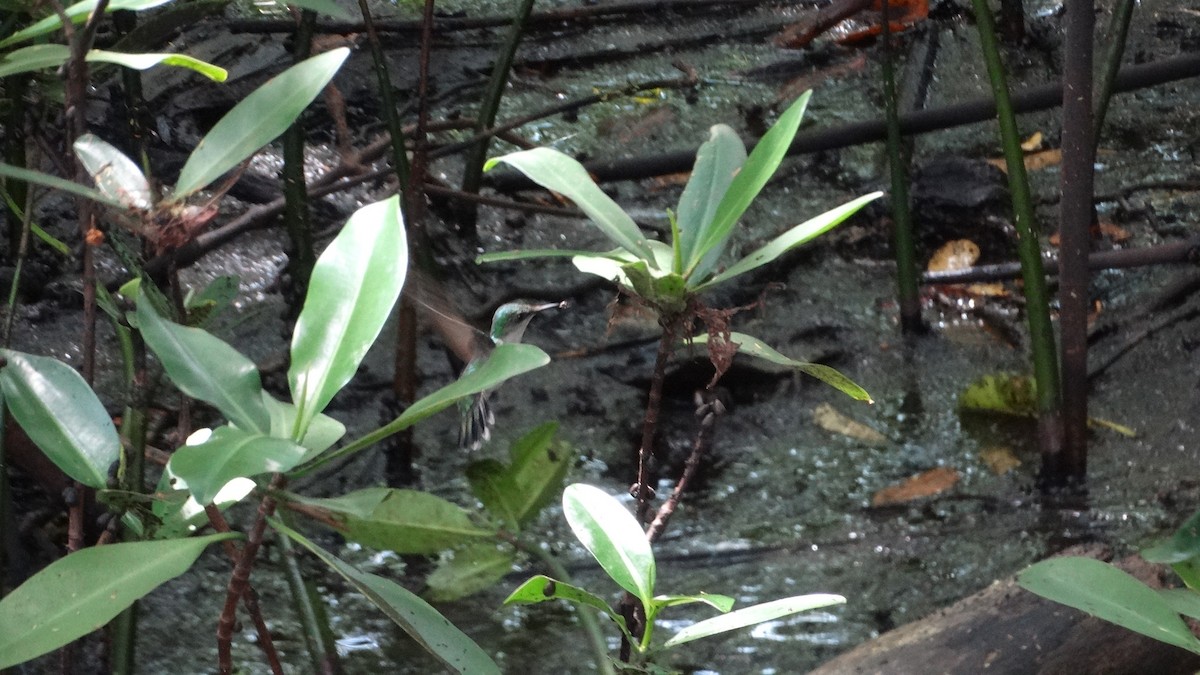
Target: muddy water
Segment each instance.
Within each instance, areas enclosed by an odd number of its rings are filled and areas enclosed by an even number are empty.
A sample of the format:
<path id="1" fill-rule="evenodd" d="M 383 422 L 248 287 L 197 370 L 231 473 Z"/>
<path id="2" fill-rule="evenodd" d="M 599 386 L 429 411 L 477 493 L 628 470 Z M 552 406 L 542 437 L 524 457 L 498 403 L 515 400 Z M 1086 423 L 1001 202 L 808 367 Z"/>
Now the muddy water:
<path id="1" fill-rule="evenodd" d="M 1092 413 L 1134 426 L 1137 438 L 1094 432 L 1087 498 L 1048 502 L 1033 488 L 1039 463 L 1028 421 L 962 415 L 956 397 L 965 385 L 984 373 L 1027 370 L 1023 346 L 1008 339 L 1023 332 L 1017 301 L 991 301 L 998 324 L 931 300 L 926 311 L 932 333 L 908 341 L 899 335 L 880 211 L 869 211 L 826 240 L 711 298 L 713 304 L 745 304 L 769 281 L 787 286 L 768 294 L 765 306 L 739 316 L 735 329 L 756 335 L 791 357 L 821 359 L 871 391 L 875 405 L 858 404 L 812 380 L 746 361 L 723 383 L 730 410 L 719 422 L 705 470 L 658 548 L 660 593 L 707 591 L 734 595 L 740 605 L 808 592 L 842 593 L 848 604 L 695 643 L 666 661 L 687 673 L 796 673 L 900 623 L 919 618 L 1071 542 L 1100 541 L 1128 548 L 1176 524 L 1200 503 L 1195 485 L 1198 357 L 1195 322 L 1176 324 L 1140 343 L 1093 383 Z M 712 123 L 725 122 L 748 134 L 757 107 L 770 106 L 786 78 L 746 76 L 752 69 L 787 61 L 819 85 L 808 119 L 818 127 L 877 116 L 875 55 L 857 65 L 852 51 L 826 45 L 804 53 L 783 53 L 760 40 L 680 50 L 672 55 L 699 67 L 704 84 L 693 95 L 668 90 L 586 109 L 575 119 L 552 118 L 526 131 L 535 141 L 598 157 L 696 146 Z M 591 482 L 619 494 L 628 486 L 653 344 L 562 359 L 503 388 L 497 438 L 484 454 L 500 455 L 508 441 L 544 420 L 557 420 L 579 458 L 569 480 Z M 1189 84 L 1120 98 L 1109 117 L 1114 139 L 1103 145 L 1100 192 L 1147 180 L 1193 176 L 1199 88 Z M 563 607 L 504 608 L 500 601 L 529 571 L 524 569 L 486 593 L 439 607 L 512 673 L 591 672 L 580 634 Z M 209 672 L 215 660 L 212 633 L 228 566 L 210 555 L 193 571 L 146 598 L 139 648 L 144 672 Z M 748 214 L 731 251 L 747 249 L 798 220 L 885 184 L 879 148 L 861 148 L 791 161 Z M 239 273 L 246 291 L 223 335 L 263 362 L 282 351 L 282 303 L 272 285 L 281 264 L 279 234 L 254 235 L 206 259 L 192 279 Z M 435 668 L 396 628 L 343 583 L 311 567 L 329 607 L 347 673 L 427 673 Z M 650 55 L 541 77 L 519 75 L 501 117 L 637 79 L 677 76 L 667 57 Z M 630 318 L 610 324 L 605 314 L 612 293 L 600 291 L 576 297 L 572 309 L 539 319 L 527 336 L 553 354 L 653 335 L 653 326 Z M 1158 189 L 1101 204 L 1102 212 L 1133 236 L 1125 245 L 1143 245 L 1194 232 L 1196 196 Z M 931 106 L 975 96 L 985 91 L 972 26 L 960 17 L 943 21 Z M 469 505 L 462 469 L 467 459 L 453 450 L 456 420 L 445 412 L 416 429 L 422 487 Z M 499 215 L 484 212 L 484 248 L 606 247 L 591 228 L 577 221 L 529 217 L 518 230 Z M 1184 272 L 1163 269 L 1099 274 L 1095 292 L 1105 305 L 1101 323 L 1140 325 L 1135 313 Z M 497 288 L 562 288 L 578 280 L 569 264 L 551 263 L 475 270 L 452 289 L 466 307 L 483 304 Z M 1195 42 L 1194 21 L 1167 2 L 1142 2 L 1130 52 L 1138 59 L 1166 57 Z M 278 553 L 270 545 L 255 582 L 291 671 L 304 672 L 303 641 L 278 576 Z M 389 376 L 387 336 L 363 368 L 363 382 L 335 401 L 329 413 L 348 422 L 353 437 L 381 421 L 378 384 Z M 660 488 L 669 489 L 693 427 L 687 368 L 679 368 L 666 405 L 663 438 L 668 458 Z M 946 153 L 975 158 L 997 156 L 994 125 L 978 125 L 918 139 L 915 150 L 918 166 Z M 882 488 L 936 466 L 957 470 L 959 483 L 940 496 L 899 506 L 871 508 L 872 495 Z M 577 582 L 606 594 L 613 590 L 570 538 L 553 508 L 536 527 L 567 562 Z M 612 185 L 613 194 L 645 225 L 662 228 L 679 187 Z M 309 491 L 329 495 L 375 483 L 383 460 L 369 454 Z M 878 431 L 887 441 L 873 445 L 824 430 L 812 421 L 822 403 Z M 51 319 L 20 337 L 70 357 L 75 318 Z M 1032 48 L 1013 71 L 1020 83 L 1044 83 L 1057 59 L 1051 38 L 1045 54 Z M 406 567 L 394 556 L 340 546 L 340 553 L 368 570 L 405 580 Z M 451 373 L 432 337 L 422 340 L 421 369 L 426 391 L 450 381 Z M 1056 169 L 1032 173 L 1044 224 L 1053 230 Z M 650 28 L 572 38 L 574 47 L 640 43 Z M 1057 4 L 1029 3 L 1035 29 L 1053 36 Z M 246 672 L 266 671 L 245 629 L 235 651 Z M 1015 470 L 997 476 L 980 457 L 998 448 L 1020 461 Z M 1022 118 L 1022 130 L 1057 134 L 1054 112 Z M 705 614 L 681 608 L 658 628 L 664 636 Z M 563 41 L 550 36 L 527 46 L 527 57 L 553 55 Z M 1096 350 L 1109 353 L 1128 333 L 1098 338 Z M 706 31 L 726 20 L 686 21 L 689 30 Z M 813 74 L 830 63 L 842 66 L 831 82 Z M 770 15 L 764 10 L 735 20 L 750 27 Z M 450 160 L 435 170 L 455 175 Z"/>

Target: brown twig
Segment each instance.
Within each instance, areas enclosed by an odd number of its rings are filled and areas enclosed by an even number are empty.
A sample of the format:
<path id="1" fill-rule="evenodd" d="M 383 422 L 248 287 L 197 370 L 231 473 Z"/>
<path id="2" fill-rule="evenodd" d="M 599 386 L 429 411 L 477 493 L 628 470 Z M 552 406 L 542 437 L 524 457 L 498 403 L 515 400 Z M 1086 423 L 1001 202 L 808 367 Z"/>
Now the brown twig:
<path id="1" fill-rule="evenodd" d="M 265 622 L 259 601 L 259 597 L 253 586 L 247 582 L 242 602 L 255 627 L 258 643 L 267 659 L 273 674 L 280 675 L 284 672 L 269 629 Z M 226 533 L 233 531 L 218 507 L 214 503 L 204 506 L 205 513 L 216 532 Z M 231 539 L 222 540 L 222 547 L 229 559 L 236 566 L 242 556 Z"/>
<path id="2" fill-rule="evenodd" d="M 716 418 L 725 412 L 724 405 L 716 398 L 711 386 L 701 394 L 696 414 L 700 419 L 700 427 L 694 440 L 692 449 L 685 463 L 684 469 L 669 498 L 660 506 L 653 521 L 646 532 L 647 539 L 652 543 L 656 541 L 665 529 L 681 498 L 698 469 L 701 458 L 711 440 Z"/>
<path id="3" fill-rule="evenodd" d="M 250 576 L 260 547 L 262 543 L 268 517 L 274 513 L 276 502 L 272 495 L 266 494 L 260 503 L 257 516 L 246 543 L 230 577 L 225 601 L 218 623 L 217 635 L 218 645 L 218 669 L 221 675 L 232 675 L 233 671 L 231 646 L 233 632 L 236 621 L 236 606 L 248 589 Z M 287 479 L 283 474 L 274 474 L 270 484 L 270 490 L 280 490 L 286 485 Z"/>

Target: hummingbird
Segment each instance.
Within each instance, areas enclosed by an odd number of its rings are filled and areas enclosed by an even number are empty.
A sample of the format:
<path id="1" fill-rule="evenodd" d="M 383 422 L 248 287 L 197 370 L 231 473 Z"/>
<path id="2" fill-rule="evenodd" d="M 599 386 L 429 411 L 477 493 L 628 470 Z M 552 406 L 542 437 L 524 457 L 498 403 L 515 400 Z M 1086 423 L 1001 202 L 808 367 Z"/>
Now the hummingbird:
<path id="1" fill-rule="evenodd" d="M 503 304 L 495 311 L 486 341 L 482 339 L 477 340 L 476 353 L 469 361 L 461 373 L 465 375 L 481 365 L 491 354 L 496 345 L 507 343 L 519 343 L 533 317 L 546 310 L 565 307 L 567 302 L 537 303 L 522 300 Z M 489 405 L 490 390 L 486 390 L 459 402 L 461 417 L 459 445 L 462 449 L 476 451 L 490 439 L 491 429 L 495 422 L 494 414 Z"/>

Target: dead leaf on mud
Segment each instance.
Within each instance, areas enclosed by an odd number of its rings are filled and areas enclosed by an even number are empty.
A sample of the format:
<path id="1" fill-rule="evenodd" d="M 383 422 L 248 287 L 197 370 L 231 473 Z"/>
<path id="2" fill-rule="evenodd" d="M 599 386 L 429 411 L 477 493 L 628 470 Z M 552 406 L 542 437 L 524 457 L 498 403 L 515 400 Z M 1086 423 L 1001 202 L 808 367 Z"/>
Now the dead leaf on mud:
<path id="1" fill-rule="evenodd" d="M 981 252 L 979 246 L 970 240 L 965 239 L 951 240 L 942 246 L 932 255 L 927 267 L 929 272 L 955 271 L 970 268 L 979 258 Z"/>
<path id="2" fill-rule="evenodd" d="M 1062 151 L 1058 148 L 1054 148 L 1026 154 L 1023 159 L 1024 167 L 1027 171 L 1035 171 L 1060 164 L 1062 159 Z M 994 158 L 986 161 L 998 168 L 1003 172 L 1007 173 L 1007 164 L 1005 159 L 1001 158 Z"/>
<path id="3" fill-rule="evenodd" d="M 898 484 L 883 489 L 875 493 L 872 499 L 871 506 L 876 507 L 905 503 L 939 494 L 951 488 L 958 482 L 960 475 L 956 470 L 946 467 L 939 467 L 911 477 Z"/>
<path id="4" fill-rule="evenodd" d="M 979 455 L 980 460 L 996 475 L 1003 475 L 1023 464 L 1015 455 L 1011 449 L 1005 446 L 990 446 L 983 449 Z"/>
<path id="5" fill-rule="evenodd" d="M 884 435 L 872 428 L 849 418 L 837 411 L 829 403 L 823 403 L 815 408 L 813 412 L 813 421 L 822 429 L 873 445 L 883 445 L 887 443 L 887 439 Z"/>

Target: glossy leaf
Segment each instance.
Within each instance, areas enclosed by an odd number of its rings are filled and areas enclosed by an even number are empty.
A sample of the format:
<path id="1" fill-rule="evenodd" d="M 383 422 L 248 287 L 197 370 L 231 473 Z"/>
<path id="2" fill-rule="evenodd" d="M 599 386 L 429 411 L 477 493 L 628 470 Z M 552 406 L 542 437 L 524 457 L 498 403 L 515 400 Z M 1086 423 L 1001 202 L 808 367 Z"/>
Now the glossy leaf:
<path id="1" fill-rule="evenodd" d="M 456 600 L 491 587 L 512 570 L 516 560 L 514 551 L 510 547 L 500 546 L 492 542 L 471 545 L 444 553 L 440 558 L 434 571 L 425 578 L 428 588 L 424 595 L 433 601 L 444 602 Z"/>
<path id="2" fill-rule="evenodd" d="M 697 290 L 704 289 L 728 280 L 769 263 L 788 251 L 809 241 L 838 225 L 855 213 L 868 203 L 882 196 L 882 192 L 875 192 L 858 198 L 815 217 L 790 229 L 767 244 L 732 265 L 725 270 L 697 286 Z M 698 279 L 703 280 L 703 275 L 696 275 Z"/>
<path id="3" fill-rule="evenodd" d="M 534 604 L 551 600 L 563 600 L 584 607 L 590 607 L 601 611 L 614 621 L 628 637 L 628 631 L 623 617 L 612 609 L 610 605 L 601 598 L 582 588 L 542 575 L 537 575 L 529 579 L 516 589 L 505 599 L 504 604 Z"/>
<path id="4" fill-rule="evenodd" d="M 425 649 L 453 671 L 467 675 L 499 675 L 501 671 L 482 649 L 425 601 L 398 584 L 382 577 L 362 572 L 317 546 L 309 540 L 273 518 L 270 525 L 306 548 L 344 578 Z"/>
<path id="5" fill-rule="evenodd" d="M 166 53 L 125 53 L 94 49 L 88 52 L 85 59 L 89 62 L 110 63 L 137 70 L 146 70 L 160 65 L 184 68 L 195 72 L 217 82 L 223 82 L 228 78 L 228 73 L 225 69 L 184 54 Z"/>
<path id="6" fill-rule="evenodd" d="M 701 281 L 708 275 L 728 240 L 734 226 L 782 162 L 799 126 L 811 94 L 811 90 L 801 95 L 780 117 L 776 124 L 762 137 L 730 184 L 711 221 L 697 236 L 690 258 L 686 262 L 684 275 Z"/>
<path id="7" fill-rule="evenodd" d="M 0 49 L 16 44 L 53 32 L 62 26 L 58 13 L 52 12 L 44 18 L 0 41 Z M 110 0 L 106 8 L 106 12 L 121 10 L 142 11 L 160 6 L 172 0 Z M 84 0 L 64 8 L 64 14 L 75 23 L 79 23 L 83 21 L 91 14 L 98 4 L 98 0 Z"/>
<path id="8" fill-rule="evenodd" d="M 287 471 L 297 465 L 306 454 L 306 449 L 284 438 L 274 438 L 264 434 L 245 431 L 231 426 L 223 426 L 214 430 L 208 440 L 195 445 L 186 445 L 173 453 L 168 465 L 173 473 L 186 481 L 189 489 L 199 504 L 206 505 L 213 502 L 217 495 L 225 485 L 236 478 L 247 478 L 263 474 Z"/>
<path id="9" fill-rule="evenodd" d="M 425 419 L 467 397 L 479 392 L 492 389 L 506 380 L 545 365 L 550 361 L 549 356 L 534 345 L 518 343 L 504 343 L 496 346 L 491 355 L 481 364 L 455 381 L 413 403 L 398 417 L 386 425 L 350 443 L 311 462 L 292 474 L 292 477 L 303 476 L 332 461 L 368 447 Z"/>
<path id="10" fill-rule="evenodd" d="M 617 500 L 598 488 L 584 484 L 572 484 L 565 489 L 563 496 L 564 515 L 575 535 L 606 572 L 617 584 L 640 600 L 648 608 L 653 597 L 656 569 L 652 551 L 644 532 L 630 512 Z"/>
<path id="11" fill-rule="evenodd" d="M 681 630 L 664 643 L 664 648 L 670 648 L 709 636 L 777 619 L 805 611 L 845 603 L 846 599 L 842 596 L 830 594 L 811 594 L 776 600 L 748 607 L 702 621 Z"/>
<path id="12" fill-rule="evenodd" d="M 1153 590 L 1137 579 L 1112 565 L 1089 558 L 1075 557 L 1055 557 L 1032 565 L 1018 575 L 1018 583 L 1028 590 L 1054 601 L 1080 610 L 1133 631 L 1196 653 L 1200 653 L 1200 641 L 1192 634 L 1175 609 Z"/>
<path id="13" fill-rule="evenodd" d="M 679 253 L 683 266 L 692 259 L 698 237 L 713 221 L 718 208 L 735 176 L 745 163 L 747 155 L 744 145 L 734 130 L 722 124 L 711 127 L 709 138 L 699 149 L 691 175 L 679 200 L 677 216 Z"/>
<path id="14" fill-rule="evenodd" d="M 757 338 L 738 332 L 730 332 L 730 341 L 738 346 L 738 351 L 770 362 L 799 370 L 826 383 L 856 400 L 873 403 L 873 400 L 867 392 L 851 380 L 833 368 L 824 365 L 794 360 L 787 357 L 770 347 Z M 701 334 L 692 338 L 692 342 L 704 344 L 708 342 L 709 334 Z"/>
<path id="15" fill-rule="evenodd" d="M 482 540 L 494 540 L 497 532 L 475 525 L 468 512 L 458 505 L 426 492 L 386 488 L 366 488 L 332 499 L 297 499 L 300 503 L 326 511 L 343 526 L 342 534 L 348 539 L 376 548 L 403 554 L 431 554 Z"/>
<path id="16" fill-rule="evenodd" d="M 74 142 L 73 147 L 76 155 L 85 169 L 92 177 L 99 189 L 110 198 L 118 201 L 126 208 L 146 211 L 153 207 L 154 201 L 149 183 L 138 165 L 121 151 L 93 134 L 84 134 Z"/>
<path id="17" fill-rule="evenodd" d="M 461 399 L 479 392 L 492 389 L 507 380 L 548 364 L 551 358 L 539 348 L 530 344 L 507 343 L 498 345 L 483 363 L 454 382 L 413 403 L 395 420 L 402 430 L 452 405 Z"/>
<path id="18" fill-rule="evenodd" d="M 404 283 L 408 260 L 407 241 L 397 196 L 359 209 L 320 256 L 313 269 L 304 306 L 297 320 L 291 346 L 292 360 L 288 375 L 293 401 L 300 410 L 296 429 L 305 430 L 313 416 L 322 411 L 333 397 L 353 376 L 387 319 Z"/>
<path id="19" fill-rule="evenodd" d="M 98 489 L 106 487 L 109 466 L 120 457 L 120 441 L 115 426 L 103 405 L 81 375 L 68 365 L 56 359 L 31 355 L 9 350 L 0 350 L 0 355 L 8 362 L 0 371 L 0 386 L 3 390 L 4 403 L 16 421 L 40 450 L 67 475 L 85 485 Z"/>
<path id="20" fill-rule="evenodd" d="M 279 5 L 291 5 L 301 9 L 306 9 L 344 21 L 354 21 L 355 15 L 337 4 L 332 0 L 288 0 L 285 2 L 278 2 Z"/>
<path id="21" fill-rule="evenodd" d="M 493 262 L 512 261 L 543 258 L 585 256 L 592 257 L 609 257 L 620 260 L 623 253 L 628 260 L 631 255 L 619 248 L 616 253 L 606 254 L 582 250 L 556 249 L 532 249 L 528 250 L 502 251 L 482 254 L 476 258 L 476 262 L 480 264 Z"/>
<path id="22" fill-rule="evenodd" d="M 498 163 L 505 163 L 517 170 L 539 185 L 569 198 L 590 218 L 608 238 L 625 250 L 644 260 L 653 260 L 653 255 L 647 244 L 647 239 L 630 216 L 599 188 L 579 162 L 561 152 L 548 148 L 541 147 L 517 152 L 488 160 L 484 170 L 489 170 Z"/>
<path id="23" fill-rule="evenodd" d="M 688 604 L 703 603 L 723 613 L 730 611 L 735 603 L 735 599 L 729 596 L 718 594 L 700 593 L 692 595 L 668 595 L 656 596 L 653 601 L 653 605 L 656 611 L 664 608 Z"/>
<path id="24" fill-rule="evenodd" d="M 234 534 L 216 534 L 205 537 L 149 542 L 118 543 L 82 549 L 52 563 L 0 600 L 0 670 L 49 652 L 92 632 L 108 623 L 112 618 L 163 583 L 185 572 L 209 544 L 238 536 Z"/>
<path id="25" fill-rule="evenodd" d="M 261 381 L 257 366 L 227 343 L 204 330 L 180 325 L 161 318 L 146 293 L 139 293 L 136 312 L 138 327 L 146 343 L 159 359 L 172 382 L 186 395 L 213 405 L 227 419 L 243 431 L 266 434 L 271 431 L 270 418 L 264 405 Z"/>
<path id="26" fill-rule="evenodd" d="M 319 413 L 311 420 L 305 436 L 298 443 L 307 450 L 303 461 L 307 461 L 325 451 L 344 436 L 346 429 L 344 424 L 334 418 Z M 279 438 L 289 438 L 294 428 L 298 410 L 294 405 L 279 401 L 266 392 L 262 392 L 263 401 L 270 419 L 270 435 Z"/>
<path id="27" fill-rule="evenodd" d="M 19 180 L 63 191 L 118 208 L 124 208 L 120 202 L 107 196 L 95 189 L 48 174 L 3 163 L 0 163 L 0 177 Z"/>
<path id="28" fill-rule="evenodd" d="M 186 161 L 176 185 L 173 199 L 179 200 L 196 191 L 201 190 L 283 133 L 329 82 L 350 53 L 347 48 L 338 48 L 295 64 L 245 97 L 212 127 Z"/>
<path id="29" fill-rule="evenodd" d="M 1142 550 L 1141 554 L 1144 559 L 1153 563 L 1173 564 L 1188 561 L 1194 558 L 1200 557 L 1200 511 L 1190 517 L 1174 534 L 1170 539 Z"/>

